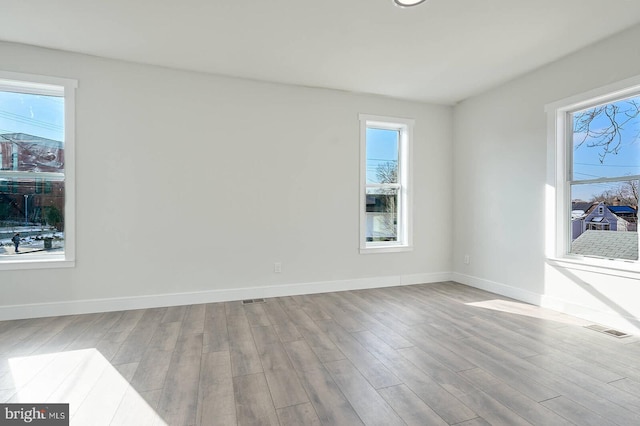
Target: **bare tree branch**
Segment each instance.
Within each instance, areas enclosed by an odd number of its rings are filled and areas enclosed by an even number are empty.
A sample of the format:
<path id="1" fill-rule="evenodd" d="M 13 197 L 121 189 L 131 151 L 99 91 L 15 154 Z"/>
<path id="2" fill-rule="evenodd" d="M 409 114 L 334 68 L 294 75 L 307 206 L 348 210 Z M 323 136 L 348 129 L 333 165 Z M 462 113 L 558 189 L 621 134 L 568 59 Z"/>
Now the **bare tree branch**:
<path id="1" fill-rule="evenodd" d="M 599 154 L 600 163 L 603 163 L 607 155 L 612 154 L 618 154 L 622 146 L 623 134 L 626 129 L 625 126 L 630 122 L 636 119 L 640 114 L 640 103 L 634 99 L 623 102 L 607 104 L 582 111 L 574 115 L 574 134 L 578 134 L 582 135 L 580 141 L 576 144 L 575 149 L 577 149 L 586 143 L 586 147 L 593 148 L 601 147 L 603 149 Z M 632 140 L 637 140 L 640 135 L 637 134 L 632 136 Z M 605 124 L 601 127 L 599 118 L 603 119 Z"/>
<path id="2" fill-rule="evenodd" d="M 621 205 L 625 205 L 633 207 L 638 206 L 638 190 L 639 190 L 638 186 L 639 182 L 636 180 L 628 180 L 630 181 L 621 182 L 617 188 L 606 190 L 592 198 L 590 202 L 605 202 L 609 205 L 614 205 L 615 199 L 617 198 Z"/>
<path id="3" fill-rule="evenodd" d="M 384 163 L 378 164 L 376 171 L 376 176 L 378 179 L 379 183 L 398 183 L 397 177 L 398 167 L 394 162 L 386 162 Z"/>

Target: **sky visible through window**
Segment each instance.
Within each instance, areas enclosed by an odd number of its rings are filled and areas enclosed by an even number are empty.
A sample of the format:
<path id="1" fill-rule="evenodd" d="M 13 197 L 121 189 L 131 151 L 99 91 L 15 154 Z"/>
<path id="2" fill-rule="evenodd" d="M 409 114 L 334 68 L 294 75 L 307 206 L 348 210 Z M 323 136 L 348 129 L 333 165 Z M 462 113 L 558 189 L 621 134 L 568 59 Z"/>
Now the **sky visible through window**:
<path id="1" fill-rule="evenodd" d="M 398 130 L 367 128 L 366 133 L 366 182 L 369 184 L 374 183 L 389 183 L 387 182 L 380 182 L 377 173 L 380 166 L 385 167 L 389 165 L 397 168 L 398 160 L 399 132 Z"/>
<path id="2" fill-rule="evenodd" d="M 573 133 L 573 181 L 579 181 L 603 178 L 608 178 L 640 175 L 640 118 L 637 114 L 637 108 L 633 103 L 640 104 L 640 96 L 607 104 L 617 108 L 618 113 L 614 121 L 622 125 L 606 153 L 602 144 L 598 144 L 598 135 L 603 135 L 612 130 L 611 114 L 606 111 L 596 116 L 590 123 L 590 136 L 585 131 Z M 620 182 L 600 182 L 582 185 L 573 185 L 571 194 L 572 200 L 590 201 L 607 190 L 616 191 L 620 186 Z M 574 118 L 582 114 L 592 112 L 595 108 L 589 108 L 582 111 L 578 111 L 573 114 Z M 632 117 L 634 111 L 636 116 Z"/>
<path id="3" fill-rule="evenodd" d="M 59 141 L 64 141 L 64 98 L 60 97 L 29 94 L 0 91 L 0 134 L 13 133 L 23 133 Z"/>

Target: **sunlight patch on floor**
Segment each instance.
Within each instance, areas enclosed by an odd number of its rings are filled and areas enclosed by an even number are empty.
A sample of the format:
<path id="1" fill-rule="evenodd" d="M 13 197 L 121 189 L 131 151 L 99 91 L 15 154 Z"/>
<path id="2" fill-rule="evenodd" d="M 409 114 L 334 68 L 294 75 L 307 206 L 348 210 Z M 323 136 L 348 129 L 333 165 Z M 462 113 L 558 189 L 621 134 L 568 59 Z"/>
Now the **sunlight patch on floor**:
<path id="1" fill-rule="evenodd" d="M 520 302 L 498 299 L 466 303 L 466 305 L 519 315 L 535 318 L 553 321 L 565 324 L 582 326 L 591 324 L 591 322 L 555 311 Z"/>
<path id="2" fill-rule="evenodd" d="M 8 402 L 21 403 L 69 403 L 71 424 L 120 424 L 121 419 L 126 419 L 127 424 L 146 425 L 167 425 L 145 400 L 129 383 L 123 375 L 131 377 L 135 369 L 135 364 L 120 366 L 122 373 L 108 362 L 99 351 L 93 348 L 81 350 L 14 358 L 8 360 L 16 392 Z"/>

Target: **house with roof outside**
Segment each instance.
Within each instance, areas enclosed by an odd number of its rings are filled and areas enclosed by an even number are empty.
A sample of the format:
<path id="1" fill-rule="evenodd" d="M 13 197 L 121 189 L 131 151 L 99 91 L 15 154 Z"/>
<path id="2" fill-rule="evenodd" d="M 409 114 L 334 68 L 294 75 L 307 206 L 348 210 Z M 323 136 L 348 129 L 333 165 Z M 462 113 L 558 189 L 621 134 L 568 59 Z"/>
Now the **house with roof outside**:
<path id="1" fill-rule="evenodd" d="M 619 200 L 615 199 L 613 205 L 609 205 L 605 202 L 596 202 L 592 203 L 578 202 L 572 202 L 572 234 L 571 253 L 580 255 L 601 257 L 615 259 L 638 260 L 637 207 L 619 205 Z"/>
<path id="2" fill-rule="evenodd" d="M 626 206 L 614 205 L 612 206 L 608 206 L 609 210 L 619 217 L 627 221 L 627 231 L 637 231 L 637 208 L 630 206 Z"/>
<path id="3" fill-rule="evenodd" d="M 572 240 L 575 240 L 587 230 L 610 231 L 637 231 L 637 208 L 629 206 L 609 205 L 605 202 L 585 203 L 587 202 L 574 202 L 572 205 Z"/>

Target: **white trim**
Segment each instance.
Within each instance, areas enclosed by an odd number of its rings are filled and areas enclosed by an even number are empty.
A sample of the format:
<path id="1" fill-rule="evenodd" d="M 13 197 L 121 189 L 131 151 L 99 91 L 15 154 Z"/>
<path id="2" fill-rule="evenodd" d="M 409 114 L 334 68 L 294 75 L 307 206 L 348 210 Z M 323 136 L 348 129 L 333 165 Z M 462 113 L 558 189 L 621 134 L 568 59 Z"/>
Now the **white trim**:
<path id="1" fill-rule="evenodd" d="M 640 264 L 635 261 L 627 261 L 620 259 L 608 259 L 591 257 L 587 257 L 575 255 L 566 255 L 565 257 L 555 258 L 547 258 L 546 260 L 549 265 L 557 267 L 570 268 L 590 272 L 628 278 L 637 280 L 640 279 Z"/>
<path id="2" fill-rule="evenodd" d="M 441 272 L 439 273 L 426 273 L 405 275 L 401 275 L 400 278 L 401 280 L 400 285 L 408 285 L 425 284 L 443 282 L 452 280 L 452 272 Z"/>
<path id="3" fill-rule="evenodd" d="M 248 287 L 236 289 L 225 289 L 196 292 L 138 296 L 115 298 L 67 301 L 48 303 L 0 306 L 0 321 L 53 316 L 70 315 L 163 307 L 231 301 L 255 298 L 263 298 L 378 288 L 454 281 L 459 283 L 531 304 L 575 316 L 590 321 L 634 333 L 640 333 L 640 329 L 635 324 L 640 323 L 640 318 L 627 318 L 608 312 L 601 311 L 566 300 L 532 292 L 505 284 L 460 273 L 440 272 L 379 277 L 270 286 Z"/>
<path id="4" fill-rule="evenodd" d="M 412 150 L 414 136 L 412 131 L 416 121 L 412 119 L 368 114 L 359 114 L 360 130 L 360 192 L 359 215 L 360 219 L 359 246 L 361 254 L 376 253 L 404 252 L 413 250 L 413 159 Z M 366 183 L 366 131 L 368 127 L 401 131 L 398 150 L 398 171 L 399 183 L 396 185 L 400 187 L 398 214 L 399 226 L 398 233 L 398 241 L 389 243 L 379 242 L 371 243 L 366 241 L 366 187 L 371 186 Z"/>
<path id="5" fill-rule="evenodd" d="M 571 113 L 588 107 L 616 101 L 640 93 L 640 75 L 550 103 L 545 106 L 547 117 L 547 175 L 545 253 L 547 260 L 574 262 L 579 256 L 582 263 L 597 268 L 606 268 L 612 270 L 635 272 L 640 271 L 640 261 L 624 262 L 604 260 L 570 254 L 571 234 L 571 187 L 575 184 L 587 184 L 591 182 L 621 181 L 631 179 L 638 176 L 629 176 L 610 178 L 603 178 L 581 181 L 573 181 L 571 142 L 572 139 Z"/>
<path id="6" fill-rule="evenodd" d="M 387 129 L 394 130 L 398 128 L 398 124 L 401 124 L 407 127 L 412 127 L 415 123 L 415 119 L 408 118 L 404 118 L 389 116 L 384 116 L 371 114 L 359 113 L 359 120 L 370 124 L 370 126 L 383 129 Z"/>
<path id="7" fill-rule="evenodd" d="M 624 331 L 629 333 L 636 334 L 640 334 L 640 326 L 636 325 L 640 323 L 640 318 L 626 317 L 610 312 L 606 312 L 573 302 L 573 301 L 542 295 L 542 300 L 539 306 L 589 321 L 593 323 Z"/>
<path id="8" fill-rule="evenodd" d="M 329 281 L 269 286 L 248 287 L 236 289 L 225 289 L 196 292 L 138 296 L 115 298 L 66 301 L 47 303 L 0 306 L 0 321 L 7 320 L 116 311 L 220 302 L 257 298 L 280 297 L 286 296 L 389 287 L 450 281 L 452 275 L 447 272 L 440 272 L 355 279 L 349 280 Z"/>
<path id="9" fill-rule="evenodd" d="M 75 121 L 75 93 L 79 81 L 72 79 L 46 76 L 12 72 L 0 70 L 0 90 L 7 91 L 64 97 L 64 147 L 65 169 L 64 174 L 56 173 L 33 173 L 4 171 L 3 174 L 18 178 L 23 177 L 45 177 L 57 178 L 64 175 L 65 189 L 65 202 L 64 211 L 65 235 L 64 254 L 45 254 L 32 257 L 19 258 L 13 257 L 0 260 L 0 270 L 56 268 L 75 266 L 76 245 L 75 220 L 75 136 L 76 132 Z"/>
<path id="10" fill-rule="evenodd" d="M 70 80 L 65 87 L 65 220 L 65 259 L 71 263 L 75 262 L 76 256 L 76 191 L 75 174 L 76 166 L 75 157 L 76 135 L 75 115 L 76 113 L 76 88 L 79 86 L 76 80 Z"/>
<path id="11" fill-rule="evenodd" d="M 11 91 L 10 88 L 15 88 L 18 81 L 20 87 L 26 90 L 31 88 L 36 92 L 42 94 L 49 94 L 53 96 L 60 96 L 64 93 L 59 89 L 74 89 L 78 87 L 78 81 L 73 79 L 47 76 L 32 74 L 12 72 L 0 70 L 0 90 L 6 90 Z"/>
<path id="12" fill-rule="evenodd" d="M 366 238 L 366 190 L 365 192 L 366 184 L 366 131 L 367 125 L 366 116 L 360 113 L 359 117 L 360 159 L 359 169 L 360 183 L 358 188 L 360 201 L 359 204 L 359 246 L 360 250 L 366 248 L 366 244 L 364 241 Z"/>
<path id="13" fill-rule="evenodd" d="M 76 262 L 64 259 L 64 254 L 55 255 L 57 254 L 40 255 L 37 259 L 32 258 L 24 259 L 24 258 L 32 255 L 24 254 L 20 258 L 12 257 L 10 261 L 6 261 L 0 262 L 0 271 L 5 270 L 24 270 L 66 268 L 75 267 L 75 263 Z"/>
<path id="14" fill-rule="evenodd" d="M 456 282 L 497 294 L 535 305 L 540 306 L 542 299 L 542 295 L 505 284 L 472 276 L 459 273 L 452 273 L 452 280 Z"/>
<path id="15" fill-rule="evenodd" d="M 604 325 L 608 327 L 617 328 L 632 333 L 640 333 L 640 318 L 626 317 L 613 313 L 599 310 L 567 300 L 554 297 L 525 290 L 505 284 L 459 273 L 452 273 L 451 280 L 465 285 L 494 293 L 537 306 L 580 318 L 594 323 Z"/>
<path id="16" fill-rule="evenodd" d="M 557 111 L 564 111 L 579 110 L 595 103 L 602 103 L 610 101 L 617 98 L 622 98 L 640 90 L 640 76 L 636 76 L 613 83 L 585 92 L 568 97 L 545 105 L 545 112 L 550 113 L 554 113 Z"/>
<path id="17" fill-rule="evenodd" d="M 376 246 L 371 245 L 365 248 L 360 248 L 360 254 L 374 254 L 391 253 L 398 252 L 413 251 L 413 246 L 407 245 L 392 245 L 383 243 L 382 245 Z"/>

